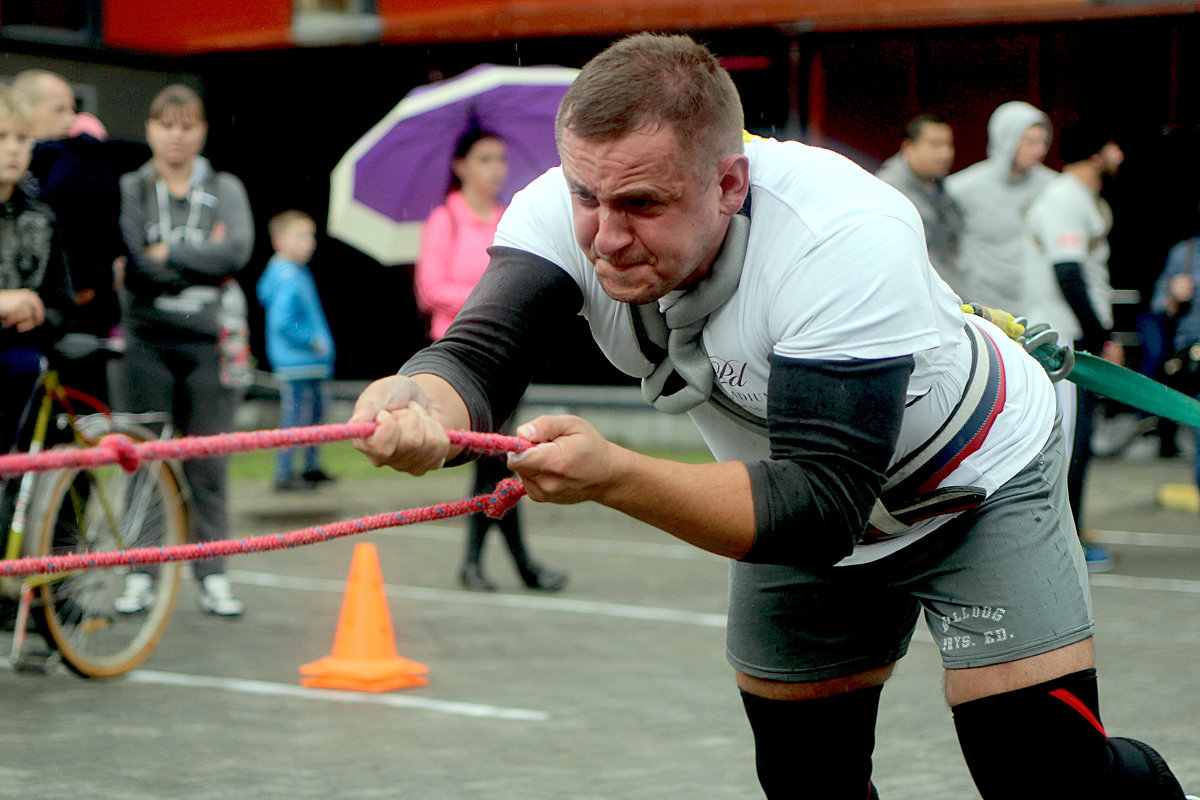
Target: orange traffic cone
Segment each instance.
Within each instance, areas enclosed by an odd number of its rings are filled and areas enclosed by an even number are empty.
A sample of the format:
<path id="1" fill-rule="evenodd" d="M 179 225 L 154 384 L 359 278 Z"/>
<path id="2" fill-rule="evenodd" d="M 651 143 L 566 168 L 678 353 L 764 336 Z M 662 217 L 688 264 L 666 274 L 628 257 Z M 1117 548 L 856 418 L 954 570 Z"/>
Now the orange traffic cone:
<path id="1" fill-rule="evenodd" d="M 378 692 L 427 684 L 428 666 L 397 656 L 392 625 L 383 589 L 383 582 L 377 550 L 372 543 L 358 543 L 355 548 L 331 655 L 300 666 L 303 686 Z"/>

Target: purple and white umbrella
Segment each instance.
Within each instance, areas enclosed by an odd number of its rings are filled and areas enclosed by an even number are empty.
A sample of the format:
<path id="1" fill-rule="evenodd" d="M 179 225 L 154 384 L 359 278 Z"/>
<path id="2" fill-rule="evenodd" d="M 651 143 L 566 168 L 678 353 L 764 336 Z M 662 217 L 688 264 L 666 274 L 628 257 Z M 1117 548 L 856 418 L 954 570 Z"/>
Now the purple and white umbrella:
<path id="1" fill-rule="evenodd" d="M 444 200 L 449 184 L 454 151 L 461 136 L 474 127 L 496 134 L 506 142 L 509 172 L 500 200 L 507 205 L 513 194 L 543 172 L 559 163 L 554 137 L 554 120 L 560 101 L 579 70 L 560 67 L 508 67 L 483 65 L 447 80 L 414 89 L 344 155 L 332 173 L 328 233 L 387 265 L 414 263 L 419 253 L 421 229 L 430 212 Z"/>

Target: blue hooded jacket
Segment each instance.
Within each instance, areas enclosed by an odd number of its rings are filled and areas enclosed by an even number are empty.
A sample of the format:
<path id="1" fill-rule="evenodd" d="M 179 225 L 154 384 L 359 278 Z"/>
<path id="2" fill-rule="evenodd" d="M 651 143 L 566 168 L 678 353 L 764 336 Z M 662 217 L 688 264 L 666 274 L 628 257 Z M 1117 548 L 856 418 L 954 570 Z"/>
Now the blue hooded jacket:
<path id="1" fill-rule="evenodd" d="M 267 355 L 275 375 L 282 380 L 325 379 L 332 377 L 335 354 L 333 338 L 324 313 L 311 272 L 307 267 L 275 255 L 270 260 L 256 286 L 257 299 L 265 311 L 265 339 Z"/>

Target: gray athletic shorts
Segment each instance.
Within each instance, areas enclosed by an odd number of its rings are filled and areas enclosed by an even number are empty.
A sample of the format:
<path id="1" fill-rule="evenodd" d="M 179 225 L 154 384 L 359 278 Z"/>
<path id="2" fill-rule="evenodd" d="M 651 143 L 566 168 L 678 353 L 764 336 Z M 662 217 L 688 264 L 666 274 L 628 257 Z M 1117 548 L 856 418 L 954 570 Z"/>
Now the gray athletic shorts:
<path id="1" fill-rule="evenodd" d="M 1037 655 L 1089 638 L 1094 630 L 1086 569 L 1067 499 L 1061 426 L 1056 422 L 1044 449 L 1033 461 L 974 510 L 963 514 L 912 545 L 873 563 L 810 572 L 790 567 L 732 563 L 726 657 L 738 671 L 769 680 L 803 682 L 842 677 L 892 663 L 906 654 L 921 607 L 946 669 L 981 667 Z"/>

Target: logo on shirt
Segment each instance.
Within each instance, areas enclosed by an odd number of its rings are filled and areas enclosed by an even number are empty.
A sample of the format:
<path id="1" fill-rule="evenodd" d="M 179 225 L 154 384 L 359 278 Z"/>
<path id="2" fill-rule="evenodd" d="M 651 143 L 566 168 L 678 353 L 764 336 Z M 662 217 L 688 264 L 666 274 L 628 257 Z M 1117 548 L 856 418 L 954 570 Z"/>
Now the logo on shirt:
<path id="1" fill-rule="evenodd" d="M 716 383 L 724 388 L 724 394 L 745 408 L 758 412 L 765 412 L 766 391 L 754 391 L 754 387 L 749 385 L 748 364 L 744 361 L 733 359 L 725 359 L 709 355 Z"/>
<path id="2" fill-rule="evenodd" d="M 711 361 L 717 383 L 733 388 L 740 388 L 745 386 L 747 362 L 710 356 Z"/>

